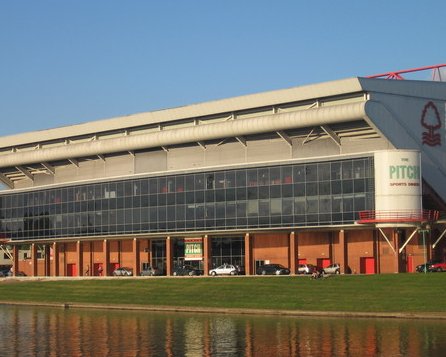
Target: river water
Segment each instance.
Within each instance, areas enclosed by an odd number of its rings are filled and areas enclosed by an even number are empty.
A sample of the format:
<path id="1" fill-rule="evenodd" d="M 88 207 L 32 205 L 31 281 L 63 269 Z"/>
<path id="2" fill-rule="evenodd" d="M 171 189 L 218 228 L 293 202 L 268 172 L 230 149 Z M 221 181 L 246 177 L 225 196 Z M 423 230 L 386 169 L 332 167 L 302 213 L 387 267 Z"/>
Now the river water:
<path id="1" fill-rule="evenodd" d="M 249 316 L 118 311 L 0 306 L 0 356 L 52 356 L 56 357 L 67 356 L 89 357 L 114 356 L 130 357 L 135 356 L 295 356 L 305 357 L 350 356 L 358 357 L 379 356 L 426 356 L 435 357 L 446 356 L 446 321 L 424 320 L 313 318 Z"/>

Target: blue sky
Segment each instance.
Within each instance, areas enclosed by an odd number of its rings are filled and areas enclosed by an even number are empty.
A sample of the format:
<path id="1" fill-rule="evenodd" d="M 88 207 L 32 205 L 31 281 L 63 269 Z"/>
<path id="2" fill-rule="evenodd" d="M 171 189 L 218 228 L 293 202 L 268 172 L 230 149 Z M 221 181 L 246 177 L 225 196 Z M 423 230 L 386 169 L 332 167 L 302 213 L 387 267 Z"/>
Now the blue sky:
<path id="1" fill-rule="evenodd" d="M 396 70 L 445 63 L 446 1 L 440 0 L 310 1 L 288 0 L 176 0 L 153 1 L 147 0 L 0 0 L 0 136 L 69 125 L 89 121 L 254 93 L 356 76 L 364 76 Z"/>

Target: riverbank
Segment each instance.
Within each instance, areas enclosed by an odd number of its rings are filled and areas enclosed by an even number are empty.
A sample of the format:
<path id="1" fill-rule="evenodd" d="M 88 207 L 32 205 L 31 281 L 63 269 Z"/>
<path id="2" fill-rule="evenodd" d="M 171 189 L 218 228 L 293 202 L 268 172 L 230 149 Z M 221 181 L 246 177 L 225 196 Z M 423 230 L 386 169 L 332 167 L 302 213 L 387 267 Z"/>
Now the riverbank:
<path id="1" fill-rule="evenodd" d="M 259 314 L 295 316 L 372 317 L 395 318 L 431 318 L 446 319 L 446 303 L 443 298 L 446 280 L 446 274 L 434 273 L 432 274 L 402 274 L 361 276 L 357 275 L 345 276 L 335 276 L 321 280 L 312 280 L 308 277 L 299 276 L 269 277 L 247 277 L 209 278 L 205 277 L 169 278 L 164 277 L 132 278 L 19 278 L 8 278 L 0 280 L 0 304 L 28 304 L 44 306 L 57 306 L 67 308 L 97 308 L 157 311 L 174 311 L 204 313 Z"/>
<path id="2" fill-rule="evenodd" d="M 130 305 L 125 304 L 121 305 L 117 304 L 112 305 L 94 304 L 66 303 L 61 304 L 55 303 L 20 302 L 4 301 L 0 301 L 0 305 L 9 306 L 43 307 L 50 308 L 75 309 L 88 309 L 109 310 L 132 311 L 159 312 L 179 312 L 183 313 L 216 314 L 243 315 L 279 316 L 290 317 L 320 317 L 343 318 L 369 318 L 392 319 L 399 319 L 446 320 L 446 313 L 401 313 L 395 312 L 391 313 L 379 312 L 351 312 L 315 311 L 285 310 L 251 309 L 206 308 L 202 307 L 198 308 L 191 307 L 171 306 L 152 306 Z"/>

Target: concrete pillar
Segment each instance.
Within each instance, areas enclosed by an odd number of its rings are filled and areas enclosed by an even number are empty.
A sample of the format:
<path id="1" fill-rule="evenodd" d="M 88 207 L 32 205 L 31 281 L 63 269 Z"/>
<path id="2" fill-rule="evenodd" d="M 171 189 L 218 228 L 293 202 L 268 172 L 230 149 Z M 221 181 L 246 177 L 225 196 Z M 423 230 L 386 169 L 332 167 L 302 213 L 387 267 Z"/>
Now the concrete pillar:
<path id="1" fill-rule="evenodd" d="M 52 246 L 53 250 L 53 276 L 59 276 L 59 245 L 57 242 L 53 242 Z"/>
<path id="2" fill-rule="evenodd" d="M 134 276 L 139 276 L 140 270 L 140 258 L 139 245 L 140 247 L 139 240 L 136 238 L 133 239 L 133 244 L 132 248 L 134 257 L 133 262 L 133 272 Z"/>
<path id="3" fill-rule="evenodd" d="M 251 275 L 253 274 L 252 261 L 252 254 L 251 238 L 249 233 L 246 233 L 245 236 L 245 274 L 247 275 Z"/>
<path id="4" fill-rule="evenodd" d="M 38 272 L 37 259 L 37 245 L 34 243 L 32 243 L 31 246 L 31 254 L 32 272 L 32 276 L 37 276 Z"/>
<path id="5" fill-rule="evenodd" d="M 210 264 L 211 250 L 211 244 L 210 239 L 206 234 L 203 238 L 203 265 L 204 275 L 207 276 L 209 271 Z"/>
<path id="6" fill-rule="evenodd" d="M 291 272 L 292 275 L 296 274 L 297 269 L 296 268 L 296 241 L 295 232 L 290 232 L 289 237 L 289 268 Z"/>
<path id="7" fill-rule="evenodd" d="M 76 244 L 76 266 L 78 267 L 77 276 L 82 276 L 84 275 L 83 258 L 83 243 L 79 241 L 77 241 Z"/>
<path id="8" fill-rule="evenodd" d="M 167 276 L 171 276 L 173 271 L 172 263 L 172 259 L 173 247 L 172 240 L 170 236 L 169 235 L 166 239 L 166 274 Z"/>

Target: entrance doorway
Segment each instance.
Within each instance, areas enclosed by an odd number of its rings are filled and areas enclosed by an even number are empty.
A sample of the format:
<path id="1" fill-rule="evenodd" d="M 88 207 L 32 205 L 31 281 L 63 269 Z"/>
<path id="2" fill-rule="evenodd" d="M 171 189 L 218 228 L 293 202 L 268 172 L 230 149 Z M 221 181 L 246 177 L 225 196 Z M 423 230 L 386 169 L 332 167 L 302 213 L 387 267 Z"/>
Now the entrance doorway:
<path id="1" fill-rule="evenodd" d="M 375 274 L 375 258 L 371 257 L 361 257 L 360 260 L 360 273 L 363 274 Z"/>
<path id="2" fill-rule="evenodd" d="M 72 263 L 74 264 L 67 264 L 67 276 L 77 276 L 77 269 L 76 264 Z"/>

